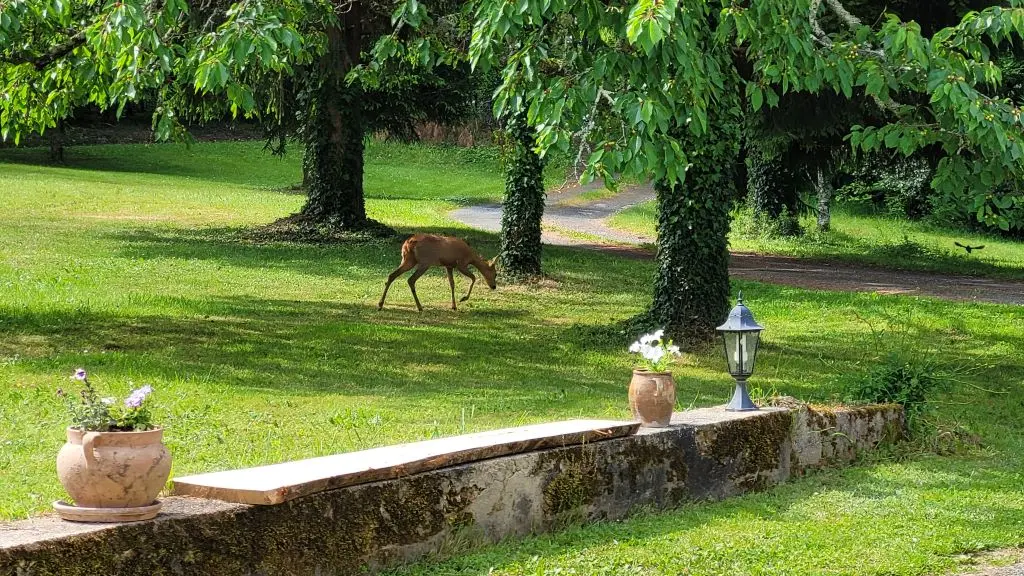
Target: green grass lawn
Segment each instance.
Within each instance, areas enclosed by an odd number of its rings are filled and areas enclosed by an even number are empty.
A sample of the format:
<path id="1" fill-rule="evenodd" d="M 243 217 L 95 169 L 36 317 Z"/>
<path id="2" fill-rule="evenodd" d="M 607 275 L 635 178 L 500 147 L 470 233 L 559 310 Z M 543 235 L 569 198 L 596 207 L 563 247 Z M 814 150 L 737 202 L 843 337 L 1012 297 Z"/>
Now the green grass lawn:
<path id="1" fill-rule="evenodd" d="M 746 237 L 734 231 L 730 240 L 731 250 L 782 255 L 814 259 L 830 259 L 899 269 L 931 271 L 1024 280 L 1024 244 L 987 235 L 947 229 L 923 222 L 914 222 L 889 216 L 869 215 L 839 206 L 832 211 L 832 231 L 822 234 L 816 232 L 814 218 L 806 215 L 801 221 L 808 232 L 804 237 L 792 239 L 784 238 L 767 239 Z M 655 202 L 651 201 L 625 209 L 608 219 L 609 226 L 654 238 L 657 213 Z M 984 249 L 969 254 L 954 245 L 956 241 L 970 246 L 985 245 Z"/>
<path id="2" fill-rule="evenodd" d="M 300 177 L 298 159 L 265 157 L 258 142 L 213 144 L 74 148 L 67 167 L 40 165 L 41 151 L 0 151 L 0 289 L 0 519 L 14 519 L 47 511 L 51 500 L 63 497 L 53 466 L 68 418 L 55 393 L 77 366 L 86 368 L 99 388 L 123 394 L 131 384 L 153 384 L 156 418 L 165 425 L 177 475 L 261 464 L 560 418 L 627 417 L 626 396 L 631 360 L 625 349 L 633 334 L 616 334 L 614 326 L 648 306 L 655 264 L 570 249 L 546 248 L 543 261 L 551 278 L 537 285 L 478 289 L 456 314 L 447 309 L 447 286 L 442 270 L 426 275 L 417 286 L 426 311 L 417 313 L 404 282 L 394 284 L 385 311 L 375 310 L 385 275 L 398 264 L 400 239 L 352 245 L 253 244 L 241 232 L 295 212 L 304 199 L 288 190 Z M 917 574 L 937 571 L 961 561 L 960 554 L 1024 544 L 1024 340 L 1022 307 L 945 302 L 911 297 L 832 293 L 736 282 L 767 332 L 752 385 L 807 400 L 828 401 L 887 349 L 925 350 L 960 376 L 937 400 L 942 423 L 958 423 L 981 436 L 985 446 L 949 458 L 924 455 L 869 461 L 860 467 L 823 472 L 764 494 L 578 529 L 477 551 L 440 565 L 422 564 L 405 571 L 420 574 L 512 574 L 844 573 Z M 488 257 L 496 252 L 497 236 L 462 229 L 445 214 L 459 204 L 499 199 L 503 182 L 492 155 L 479 152 L 374 143 L 367 158 L 367 206 L 371 216 L 403 231 L 437 231 L 461 234 Z M 733 390 L 715 346 L 676 366 L 680 408 L 724 403 Z M 891 334 L 893 342 L 879 345 L 878 330 Z"/>

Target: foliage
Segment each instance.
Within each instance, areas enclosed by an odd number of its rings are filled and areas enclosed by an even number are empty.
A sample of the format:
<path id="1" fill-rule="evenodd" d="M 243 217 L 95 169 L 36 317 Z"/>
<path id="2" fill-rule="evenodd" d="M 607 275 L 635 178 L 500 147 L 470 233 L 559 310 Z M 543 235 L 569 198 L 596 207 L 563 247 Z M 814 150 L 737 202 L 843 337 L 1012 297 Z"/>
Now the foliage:
<path id="1" fill-rule="evenodd" d="M 228 113 L 248 116 L 275 115 L 278 103 L 272 99 L 256 102 L 263 76 L 289 74 L 294 64 L 304 62 L 310 58 L 294 23 L 303 8 L 317 4 L 289 2 L 238 2 L 198 22 L 188 2 L 177 0 L 156 3 L 148 0 L 122 0 L 114 3 L 95 0 L 10 0 L 0 3 L 0 92 L 8 96 L 0 100 L 0 137 L 18 142 L 25 132 L 44 132 L 72 114 L 75 108 L 89 104 L 119 111 L 147 93 L 157 100 L 153 118 L 154 136 L 159 140 L 184 136 L 181 116 Z M 219 95 L 215 101 L 203 100 L 206 95 Z"/>
<path id="2" fill-rule="evenodd" d="M 850 156 L 849 145 L 843 140 L 852 126 L 872 118 L 863 102 L 849 101 L 830 92 L 811 94 L 804 92 L 790 92 L 781 96 L 777 107 L 762 107 L 759 111 L 748 113 L 744 126 L 744 139 L 748 170 L 748 202 L 754 213 L 755 235 L 766 237 L 779 236 L 799 236 L 802 231 L 798 217 L 807 210 L 801 196 L 809 193 L 817 184 L 818 171 L 828 181 L 842 161 Z"/>
<path id="3" fill-rule="evenodd" d="M 673 344 L 673 340 L 664 337 L 664 330 L 660 329 L 654 332 L 640 336 L 629 348 L 629 353 L 639 354 L 645 369 L 654 372 L 661 372 L 666 371 L 675 358 L 681 355 L 679 347 Z"/>
<path id="4" fill-rule="evenodd" d="M 850 383 L 847 389 L 847 400 L 863 403 L 894 403 L 903 406 L 911 429 L 919 417 L 930 410 L 935 410 L 927 403 L 943 382 L 943 378 L 936 364 L 932 360 L 909 357 L 905 354 L 893 353 L 883 362 L 873 367 L 861 378 Z"/>
<path id="5" fill-rule="evenodd" d="M 526 123 L 526 113 L 520 113 L 505 126 L 508 137 L 508 152 L 505 162 L 505 194 L 502 205 L 501 244 L 500 253 L 503 274 L 514 279 L 541 275 L 541 226 L 545 200 L 544 175 L 544 162 L 534 150 L 534 132 Z"/>
<path id="6" fill-rule="evenodd" d="M 877 207 L 890 214 L 916 220 L 924 217 L 931 213 L 935 199 L 929 185 L 933 172 L 925 159 L 918 157 L 894 156 L 890 154 L 870 154 L 848 163 L 844 177 L 848 181 L 837 190 L 837 197 L 843 201 Z M 965 221 L 961 217 L 949 223 Z"/>
<path id="7" fill-rule="evenodd" d="M 145 401 L 152 392 L 152 387 L 148 385 L 133 390 L 123 403 L 119 403 L 113 398 L 101 398 L 88 380 L 85 369 L 77 369 L 71 379 L 81 382 L 83 387 L 79 395 L 80 399 L 77 403 L 62 389 L 58 390 L 58 395 L 65 399 L 72 416 L 72 427 L 82 431 L 113 432 L 145 431 L 153 428 L 152 419 L 149 408 Z"/>
<path id="8" fill-rule="evenodd" d="M 757 142 L 749 142 L 747 159 L 748 163 L 748 203 L 752 212 L 752 221 L 756 227 L 757 234 L 770 237 L 775 236 L 799 236 L 802 231 L 799 220 L 802 208 L 798 181 L 794 173 L 795 167 L 788 152 L 788 146 L 782 146 L 767 144 L 762 140 Z"/>

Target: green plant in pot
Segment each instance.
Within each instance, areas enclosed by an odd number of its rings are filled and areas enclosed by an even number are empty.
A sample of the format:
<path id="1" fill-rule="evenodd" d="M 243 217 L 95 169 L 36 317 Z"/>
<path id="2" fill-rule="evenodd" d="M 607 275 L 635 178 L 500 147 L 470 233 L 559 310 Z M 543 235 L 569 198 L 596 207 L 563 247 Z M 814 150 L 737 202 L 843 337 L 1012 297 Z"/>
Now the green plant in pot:
<path id="1" fill-rule="evenodd" d="M 667 370 L 671 363 L 681 355 L 678 346 L 674 345 L 671 339 L 664 339 L 664 330 L 658 330 L 652 333 L 643 335 L 629 347 L 629 351 L 640 356 L 642 366 L 633 370 L 633 374 L 629 387 L 629 402 L 632 413 L 645 427 L 665 427 L 669 424 L 676 400 L 676 387 L 671 371 Z"/>
<path id="2" fill-rule="evenodd" d="M 171 456 L 162 440 L 162 428 L 154 426 L 147 401 L 153 391 L 149 385 L 133 390 L 122 402 L 114 398 L 101 397 L 90 383 L 84 369 L 78 369 L 71 378 L 83 387 L 77 396 L 61 390 L 57 393 L 68 401 L 73 423 L 67 429 L 67 441 L 58 454 L 57 468 L 59 480 L 74 502 L 74 506 L 58 501 L 53 505 L 64 519 L 101 522 L 145 520 L 154 517 L 161 507 L 156 498 L 168 479 L 171 467 Z"/>

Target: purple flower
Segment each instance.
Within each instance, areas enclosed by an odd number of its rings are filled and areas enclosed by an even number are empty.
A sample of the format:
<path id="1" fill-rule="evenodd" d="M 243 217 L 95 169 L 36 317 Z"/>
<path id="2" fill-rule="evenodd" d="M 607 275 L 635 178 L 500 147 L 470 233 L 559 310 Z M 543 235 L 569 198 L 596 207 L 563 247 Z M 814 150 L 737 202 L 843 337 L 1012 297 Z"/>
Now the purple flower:
<path id="1" fill-rule="evenodd" d="M 153 390 L 150 385 L 146 385 L 133 391 L 129 397 L 125 401 L 125 406 L 131 408 L 139 408 L 147 397 Z"/>
<path id="2" fill-rule="evenodd" d="M 86 371 L 82 368 L 78 368 L 75 372 L 72 378 L 81 381 L 85 381 L 87 377 Z"/>

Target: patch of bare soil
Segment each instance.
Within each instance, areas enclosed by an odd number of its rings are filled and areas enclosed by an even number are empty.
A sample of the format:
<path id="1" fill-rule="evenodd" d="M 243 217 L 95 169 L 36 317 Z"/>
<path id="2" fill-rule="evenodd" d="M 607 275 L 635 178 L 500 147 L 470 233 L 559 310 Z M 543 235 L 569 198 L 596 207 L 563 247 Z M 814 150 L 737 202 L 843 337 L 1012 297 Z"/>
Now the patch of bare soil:
<path id="1" fill-rule="evenodd" d="M 971 558 L 972 563 L 977 563 L 977 567 L 967 572 L 959 572 L 958 576 L 1024 576 L 1024 549 L 1007 549 L 981 553 Z"/>
<path id="2" fill-rule="evenodd" d="M 325 244 L 372 241 L 397 237 L 397 231 L 375 220 L 368 219 L 363 227 L 354 230 L 329 221 L 327 222 L 297 213 L 264 226 L 249 230 L 244 233 L 245 239 L 254 242 L 292 242 L 316 244 Z"/>

